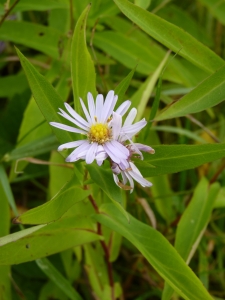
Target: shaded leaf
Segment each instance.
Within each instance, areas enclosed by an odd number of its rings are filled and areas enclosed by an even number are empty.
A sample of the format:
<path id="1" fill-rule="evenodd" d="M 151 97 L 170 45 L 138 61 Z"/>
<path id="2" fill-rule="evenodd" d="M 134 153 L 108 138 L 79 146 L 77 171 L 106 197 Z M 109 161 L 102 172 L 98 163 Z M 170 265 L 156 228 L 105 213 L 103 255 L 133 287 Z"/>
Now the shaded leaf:
<path id="1" fill-rule="evenodd" d="M 66 295 L 72 300 L 82 300 L 81 296 L 80 296 L 72 286 L 68 280 L 60 273 L 48 259 L 44 258 L 40 259 L 37 259 L 36 262 L 40 269 L 64 292 L 65 296 Z"/>
<path id="2" fill-rule="evenodd" d="M 63 216 L 69 209 L 71 207 L 76 203 L 86 198 L 91 192 L 84 190 L 74 184 L 76 184 L 76 180 L 73 176 L 72 179 L 54 196 L 51 200 L 44 204 L 29 210 L 20 216 L 16 218 L 14 222 L 18 223 L 27 224 L 43 224 L 52 222 L 57 220 Z"/>

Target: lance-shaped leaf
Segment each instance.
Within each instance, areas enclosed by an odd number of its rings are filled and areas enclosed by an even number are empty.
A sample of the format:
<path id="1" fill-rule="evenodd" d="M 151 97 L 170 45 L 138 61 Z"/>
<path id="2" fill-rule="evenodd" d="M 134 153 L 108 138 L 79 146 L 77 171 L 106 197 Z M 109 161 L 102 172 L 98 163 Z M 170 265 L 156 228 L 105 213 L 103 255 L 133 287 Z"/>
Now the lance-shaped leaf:
<path id="1" fill-rule="evenodd" d="M 79 18 L 76 25 L 73 36 L 72 40 L 71 51 L 71 62 L 72 82 L 74 97 L 74 106 L 77 112 L 81 111 L 80 110 L 80 105 L 79 100 L 80 96 L 86 102 L 87 93 L 90 92 L 94 95 L 96 95 L 95 80 L 96 75 L 95 74 L 95 70 L 93 62 L 87 48 L 86 43 L 86 22 L 89 10 L 90 10 L 90 5 L 88 5 Z"/>
<path id="2" fill-rule="evenodd" d="M 155 155 L 148 154 L 144 154 L 144 161 L 136 160 L 135 163 L 141 172 L 144 177 L 148 177 L 179 172 L 185 170 L 195 168 L 205 163 L 211 162 L 218 159 L 225 157 L 225 143 L 215 144 L 193 145 L 162 145 L 152 146 L 155 150 Z"/>
<path id="3" fill-rule="evenodd" d="M 81 296 L 78 294 L 71 284 L 54 266 L 47 258 L 43 258 L 41 259 L 37 259 L 36 262 L 40 269 L 64 292 L 65 296 L 66 295 L 72 300 L 82 300 Z"/>
<path id="4" fill-rule="evenodd" d="M 102 224 L 119 233 L 129 240 L 133 244 L 134 244 L 143 255 L 157 271 L 176 291 L 180 295 L 185 299 L 192 300 L 212 300 L 211 296 L 207 292 L 200 281 L 190 268 L 186 264 L 177 252 L 161 233 L 149 226 L 141 222 L 130 216 L 130 222 L 128 223 L 117 207 L 116 207 L 111 204 L 105 204 L 99 209 L 103 214 L 94 215 L 93 218 Z"/>
<path id="5" fill-rule="evenodd" d="M 16 49 L 22 65 L 26 75 L 31 89 L 35 100 L 42 113 L 47 121 L 50 122 L 56 121 L 57 122 L 62 123 L 62 118 L 57 113 L 58 109 L 63 106 L 63 101 L 54 88 L 33 66 L 18 49 Z M 63 131 L 54 127 L 51 128 L 61 143 L 69 142 L 74 140 L 75 135 L 67 131 Z"/>
<path id="6" fill-rule="evenodd" d="M 225 65 L 216 72 L 205 80 L 194 89 L 183 97 L 178 101 L 171 105 L 164 111 L 160 115 L 155 118 L 158 121 L 187 115 L 188 114 L 195 113 L 199 112 L 216 105 L 223 101 L 225 98 Z"/>
<path id="7" fill-rule="evenodd" d="M 214 204 L 216 198 L 219 191 L 220 186 L 218 183 L 214 183 L 209 189 L 209 182 L 203 177 L 199 183 L 196 188 L 193 196 L 187 208 L 183 214 L 179 222 L 176 234 L 175 248 L 188 265 L 199 244 L 207 226 L 210 219 L 211 214 Z M 169 300 L 173 293 L 173 289 L 166 283 L 163 293 L 163 300 Z"/>
<path id="8" fill-rule="evenodd" d="M 73 217 L 61 219 L 48 225 L 40 225 L 23 230 L 24 231 L 14 233 L 5 237 L 0 238 L 0 265 L 6 265 L 17 264 L 37 259 L 80 245 L 98 240 L 101 238 L 94 230 L 94 225 L 87 217 L 79 216 L 75 218 Z"/>
<path id="9" fill-rule="evenodd" d="M 131 71 L 130 71 L 128 75 L 116 86 L 115 91 L 115 95 L 118 95 L 117 107 L 118 106 L 123 103 L 124 99 L 123 99 L 126 92 L 129 86 L 134 74 L 136 68 L 135 68 Z"/>
<path id="10" fill-rule="evenodd" d="M 72 179 L 49 201 L 42 205 L 29 210 L 14 220 L 15 223 L 30 224 L 43 224 L 52 222 L 57 220 L 63 216 L 73 205 L 81 201 L 87 197 L 91 193 L 82 189 L 76 185 L 76 180 L 73 176 Z"/>
<path id="11" fill-rule="evenodd" d="M 6 184 L 5 179 L 7 180 L 7 178 L 4 169 L 2 165 L 0 165 L 0 200 L 1 198 L 0 205 L 1 216 L 0 221 L 0 237 L 4 236 L 8 234 L 9 234 L 10 228 L 10 209 L 9 205 L 8 194 L 5 186 L 4 185 Z M 0 266 L 0 294 L 2 299 L 5 300 L 11 300 L 11 281 L 9 276 L 10 272 L 10 266 Z"/>
<path id="12" fill-rule="evenodd" d="M 138 26 L 155 39 L 167 47 L 185 58 L 200 68 L 210 73 L 214 72 L 223 65 L 224 65 L 224 61 L 212 51 L 182 29 L 171 23 L 170 23 L 154 14 L 147 11 L 137 6 L 126 0 L 114 0 L 114 1 L 122 12 L 132 21 L 138 25 Z"/>
<path id="13" fill-rule="evenodd" d="M 164 67 L 169 57 L 170 53 L 168 51 L 164 58 L 159 65 L 152 75 L 149 76 L 145 82 L 144 82 L 133 96 L 131 100 L 132 100 L 132 104 L 137 107 L 137 112 L 136 121 L 140 121 L 146 108 L 149 99 L 152 93 L 158 79 L 162 73 Z"/>
<path id="14" fill-rule="evenodd" d="M 32 156 L 36 156 L 50 151 L 57 148 L 59 144 L 54 135 L 49 135 L 51 136 L 44 137 L 28 143 L 20 147 L 16 148 L 11 152 L 6 154 L 3 159 L 6 161 L 18 160 L 18 159 L 27 157 Z"/>

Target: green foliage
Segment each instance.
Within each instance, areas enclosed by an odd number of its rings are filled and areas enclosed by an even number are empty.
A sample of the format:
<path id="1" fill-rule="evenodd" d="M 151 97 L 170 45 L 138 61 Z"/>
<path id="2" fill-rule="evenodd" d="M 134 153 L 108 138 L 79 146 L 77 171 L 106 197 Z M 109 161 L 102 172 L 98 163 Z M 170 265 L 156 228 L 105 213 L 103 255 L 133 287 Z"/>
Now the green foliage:
<path id="1" fill-rule="evenodd" d="M 225 298 L 224 264 L 225 152 L 225 120 L 223 102 L 225 98 L 224 27 L 225 6 L 223 1 L 201 0 L 191 1 L 129 0 L 96 0 L 91 4 L 87 1 L 73 0 L 5 1 L 0 2 L 0 95 L 1 99 L 0 146 L 1 161 L 0 168 L 0 300 L 97 299 L 109 300 L 124 299 L 173 299 L 204 300 Z M 130 158 L 143 176 L 152 182 L 153 187 L 143 187 L 135 181 L 133 191 L 128 182 L 116 185 L 112 170 L 113 163 L 107 158 L 100 167 L 95 161 L 90 165 L 81 160 L 68 163 L 64 160 L 74 149 L 66 149 L 57 153 L 58 145 L 86 138 L 86 136 L 49 126 L 49 122 L 57 122 L 72 126 L 70 122 L 57 113 L 68 103 L 84 118 L 79 98 L 89 107 L 87 93 L 106 95 L 110 89 L 119 97 L 115 109 L 127 99 L 131 100 L 131 107 L 137 108 L 136 122 L 144 118 L 148 121 L 146 127 L 133 138 L 133 142 L 151 146 L 155 150 L 155 154 L 143 153 L 143 161 L 136 153 Z"/>
<path id="2" fill-rule="evenodd" d="M 206 292 L 201 283 L 187 266 L 183 260 L 179 257 L 174 249 L 162 235 L 153 228 L 142 223 L 130 216 L 130 220 L 129 224 L 126 220 L 115 207 L 110 204 L 106 204 L 99 208 L 102 214 L 93 217 L 98 221 L 108 227 L 120 233 L 135 245 L 145 257 L 158 272 L 180 295 L 186 299 L 212 299 L 208 293 Z"/>
<path id="3" fill-rule="evenodd" d="M 88 92 L 90 92 L 94 95 L 96 95 L 95 80 L 95 72 L 94 65 L 86 46 L 86 22 L 88 13 L 90 9 L 90 4 L 81 15 L 78 20 L 76 26 L 74 30 L 74 34 L 72 39 L 71 52 L 71 68 L 72 78 L 74 97 L 74 106 L 77 111 L 80 112 L 80 108 L 79 98 L 82 98 L 85 103 L 86 101 L 86 97 Z"/>

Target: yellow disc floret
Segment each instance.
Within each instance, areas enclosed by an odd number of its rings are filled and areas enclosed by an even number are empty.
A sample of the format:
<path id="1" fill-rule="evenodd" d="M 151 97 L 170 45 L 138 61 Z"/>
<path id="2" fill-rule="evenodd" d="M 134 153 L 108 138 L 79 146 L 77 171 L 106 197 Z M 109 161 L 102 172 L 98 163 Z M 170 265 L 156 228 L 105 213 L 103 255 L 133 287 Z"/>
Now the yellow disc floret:
<path id="1" fill-rule="evenodd" d="M 89 132 L 88 137 L 91 142 L 96 142 L 99 144 L 103 144 L 108 141 L 111 140 L 111 130 L 108 126 L 108 124 L 97 123 L 97 124 L 92 125 Z"/>

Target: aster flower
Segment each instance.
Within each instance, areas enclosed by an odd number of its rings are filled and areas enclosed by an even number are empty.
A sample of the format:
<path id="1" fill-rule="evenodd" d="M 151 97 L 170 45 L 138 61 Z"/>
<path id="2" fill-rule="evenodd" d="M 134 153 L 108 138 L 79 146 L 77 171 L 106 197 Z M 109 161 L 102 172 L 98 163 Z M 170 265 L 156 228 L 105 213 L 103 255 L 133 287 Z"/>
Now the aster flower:
<path id="1" fill-rule="evenodd" d="M 146 145 L 138 143 L 134 143 L 131 138 L 138 133 L 147 123 L 145 119 L 143 119 L 136 123 L 132 124 L 137 114 L 137 108 L 132 108 L 125 120 L 122 126 L 122 116 L 117 113 L 113 113 L 113 118 L 112 122 L 117 124 L 117 128 L 116 132 L 118 133 L 115 137 L 121 144 L 126 146 L 129 151 L 129 155 L 126 160 L 122 160 L 119 164 L 111 160 L 111 168 L 113 172 L 113 177 L 116 184 L 121 188 L 126 189 L 130 189 L 132 193 L 134 186 L 134 179 L 138 182 L 144 187 L 148 187 L 152 185 L 150 181 L 145 180 L 142 175 L 138 169 L 131 160 L 133 155 L 137 155 L 143 161 L 143 156 L 141 151 L 148 152 L 152 154 L 155 153 L 154 149 Z M 129 144 L 124 145 L 126 141 L 129 141 Z M 130 187 L 125 184 L 129 181 Z M 119 176 L 122 177 L 122 181 L 120 181 Z"/>
<path id="2" fill-rule="evenodd" d="M 122 117 L 127 111 L 131 103 L 129 99 L 121 104 L 116 111 L 114 118 L 112 115 L 118 96 L 114 95 L 114 91 L 109 91 L 104 102 L 103 95 L 99 94 L 96 98 L 96 102 L 94 102 L 94 98 L 90 92 L 87 96 L 88 102 L 88 110 L 81 98 L 80 101 L 86 120 L 82 117 L 68 104 L 64 103 L 67 112 L 59 108 L 59 114 L 66 119 L 78 127 L 74 127 L 55 122 L 50 122 L 50 125 L 66 131 L 83 134 L 87 137 L 84 139 L 66 143 L 59 146 L 58 150 L 76 148 L 66 159 L 67 162 L 74 162 L 80 159 L 85 159 L 87 164 L 91 164 L 95 159 L 99 165 L 108 157 L 116 163 L 120 163 L 122 160 L 126 160 L 129 155 L 129 150 L 120 142 L 116 140 L 120 133 L 117 120 L 117 116 Z"/>
<path id="3" fill-rule="evenodd" d="M 135 143 L 133 143 L 126 146 L 130 153 L 129 157 L 127 160 L 123 160 L 120 164 L 116 164 L 115 162 L 111 162 L 111 168 L 113 173 L 113 177 L 115 182 L 120 188 L 125 189 L 129 189 L 132 193 L 134 186 L 134 180 L 141 184 L 144 187 L 148 187 L 152 186 L 152 183 L 145 179 L 140 172 L 133 162 L 131 161 L 132 157 L 132 155 L 137 154 L 140 159 L 143 159 L 143 154 L 139 151 L 144 151 L 153 154 L 155 153 L 154 149 L 146 145 Z M 127 182 L 129 182 L 130 186 L 126 186 Z M 122 181 L 119 179 L 119 175 L 121 177 Z"/>
<path id="4" fill-rule="evenodd" d="M 140 172 L 131 160 L 132 155 L 137 154 L 140 159 L 144 159 L 141 151 L 145 151 L 151 153 L 155 153 L 152 148 L 143 144 L 135 143 L 131 140 L 147 123 L 145 119 L 132 124 L 137 114 L 137 110 L 132 107 L 122 126 L 122 117 L 129 109 L 131 103 L 128 99 L 124 102 L 114 111 L 118 96 L 114 95 L 114 91 L 109 91 L 104 102 L 102 94 L 97 95 L 95 102 L 91 93 L 87 94 L 88 104 L 88 110 L 81 98 L 80 101 L 86 120 L 82 117 L 68 104 L 64 103 L 67 112 L 59 108 L 59 114 L 66 119 L 78 127 L 74 127 L 55 122 L 50 122 L 51 125 L 57 128 L 71 132 L 84 134 L 87 139 L 78 140 L 60 145 L 58 149 L 60 151 L 67 149 L 76 148 L 66 159 L 67 162 L 74 162 L 80 159 L 84 159 L 88 165 L 95 160 L 100 166 L 106 158 L 110 158 L 114 180 L 119 187 L 133 190 L 135 180 L 143 186 L 151 186 L 152 184 L 143 177 Z M 122 177 L 122 182 L 118 179 L 120 174 Z M 130 187 L 125 186 L 129 180 Z M 128 140 L 129 144 L 125 144 Z"/>

